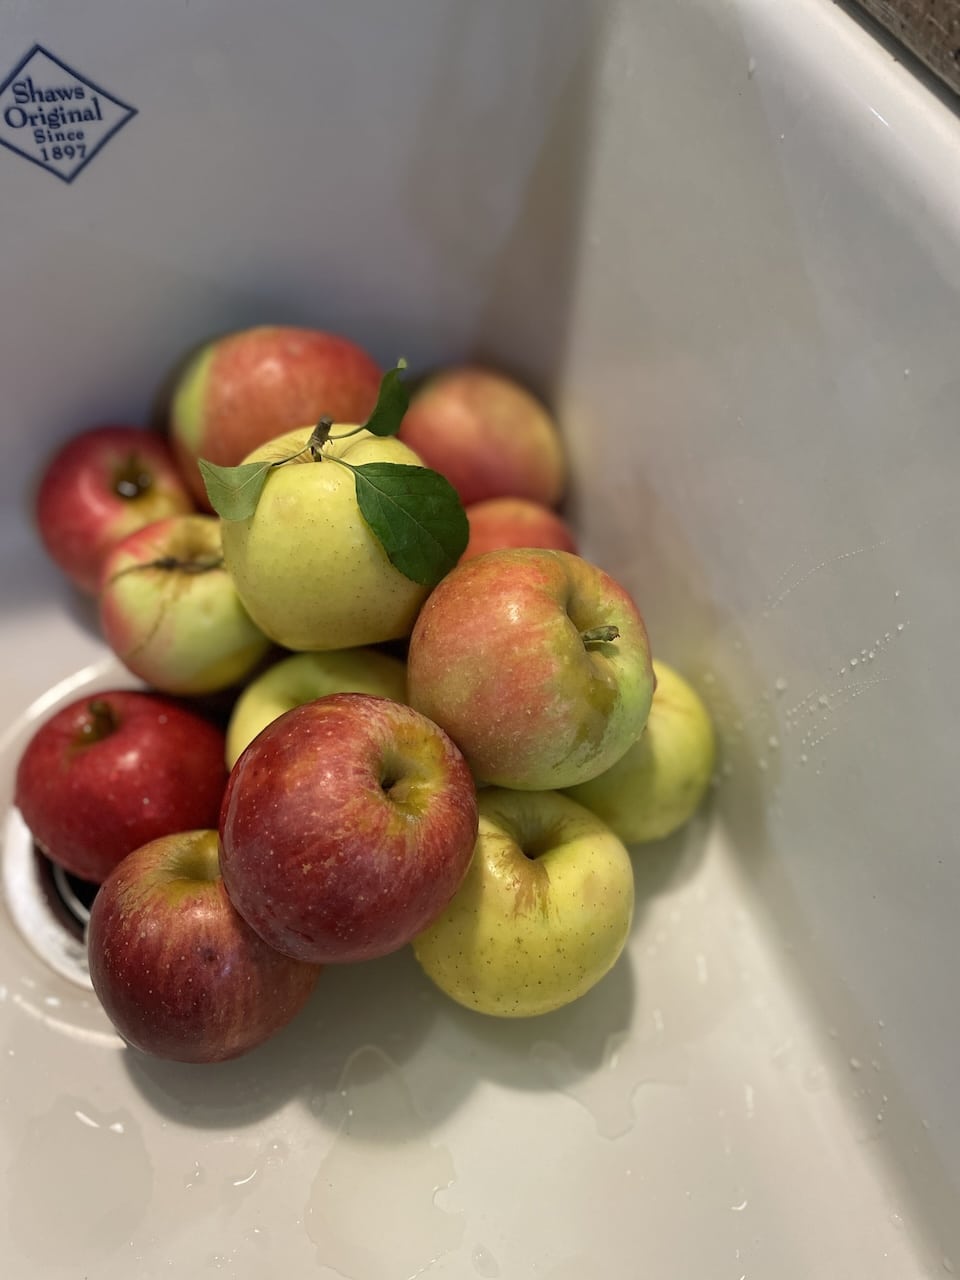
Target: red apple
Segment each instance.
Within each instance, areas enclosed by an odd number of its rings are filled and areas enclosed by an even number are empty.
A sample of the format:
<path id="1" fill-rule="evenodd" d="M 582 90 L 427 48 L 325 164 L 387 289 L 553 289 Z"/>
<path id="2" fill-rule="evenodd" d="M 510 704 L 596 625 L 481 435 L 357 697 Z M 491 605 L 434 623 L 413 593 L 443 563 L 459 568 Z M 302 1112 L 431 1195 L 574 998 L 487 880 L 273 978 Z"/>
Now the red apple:
<path id="1" fill-rule="evenodd" d="M 640 735 L 649 713 L 655 683 L 647 635 L 642 618 L 626 590 L 601 569 L 572 554 L 554 550 L 517 548 L 493 551 L 455 567 L 432 592 L 418 616 L 408 648 L 408 701 L 445 730 L 462 750 L 479 781 L 525 790 L 550 790 L 576 785 L 608 769 Z"/>
<path id="2" fill-rule="evenodd" d="M 94 990 L 117 1031 L 131 1046 L 155 1056 L 187 1063 L 212 1063 L 234 1058 L 261 1044 L 293 1019 L 313 992 L 320 969 L 274 952 L 240 917 L 227 897 L 219 871 L 217 831 L 195 830 L 166 835 L 137 849 L 110 873 L 94 900 L 87 932 L 89 967 Z"/>
<path id="3" fill-rule="evenodd" d="M 17 763 L 14 800 L 37 844 L 52 860 L 82 879 L 98 883 L 131 851 L 161 835 L 201 827 L 215 827 L 226 781 L 224 733 L 196 712 L 157 694 L 120 690 L 87 695 L 60 709 L 37 728 Z"/>
<path id="4" fill-rule="evenodd" d="M 134 426 L 112 425 L 91 428 L 71 438 L 52 456 L 40 480 L 35 505 L 35 521 L 48 555 L 83 592 L 96 594 L 103 560 L 112 546 L 129 533 L 156 520 L 195 509 L 193 501 L 166 441 L 152 432 Z"/>
<path id="5" fill-rule="evenodd" d="M 577 548 L 573 533 L 563 519 L 548 507 L 527 499 L 505 497 L 491 499 L 473 504 L 466 509 L 469 525 L 469 541 L 460 563 L 490 551 L 513 547 L 529 547 L 550 548 L 575 553 Z"/>
<path id="6" fill-rule="evenodd" d="M 221 866 L 227 890 L 238 911 L 266 942 L 287 955 L 314 963 L 350 962 L 384 955 L 405 945 L 448 904 L 466 873 L 478 831 L 476 787 L 460 751 L 438 727 L 407 706 L 369 694 L 331 694 L 287 711 L 265 728 L 241 754 L 231 773 L 220 816 Z"/>
<path id="7" fill-rule="evenodd" d="M 484 368 L 466 367 L 447 370 L 430 378 L 414 396 L 398 434 L 420 457 L 425 465 L 440 472 L 453 484 L 465 506 L 491 498 L 506 496 L 526 498 L 549 506 L 558 503 L 566 482 L 565 454 L 556 425 L 544 406 L 526 389 L 502 374 Z"/>
<path id="8" fill-rule="evenodd" d="M 261 326 L 226 335 L 206 345 L 190 361 L 174 389 L 170 426 L 171 437 L 180 465 L 200 505 L 210 508 L 196 459 L 201 457 L 220 465 L 237 465 L 253 450 L 280 434 L 317 423 L 324 415 L 342 423 L 362 424 L 376 405 L 381 373 L 376 363 L 362 348 L 345 338 L 329 332 L 281 326 Z"/>

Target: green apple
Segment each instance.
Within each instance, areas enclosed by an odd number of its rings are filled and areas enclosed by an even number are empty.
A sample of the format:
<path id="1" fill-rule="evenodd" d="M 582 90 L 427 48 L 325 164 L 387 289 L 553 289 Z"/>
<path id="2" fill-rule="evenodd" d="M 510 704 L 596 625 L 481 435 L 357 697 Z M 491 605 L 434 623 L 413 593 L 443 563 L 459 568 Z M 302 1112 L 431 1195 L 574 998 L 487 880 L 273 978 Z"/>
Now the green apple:
<path id="1" fill-rule="evenodd" d="M 321 459 L 314 461 L 307 446 L 313 429 L 306 427 L 277 437 L 246 456 L 245 463 L 291 460 L 270 470 L 254 513 L 245 519 L 223 521 L 223 550 L 227 566 L 244 606 L 263 631 L 281 646 L 296 651 L 334 650 L 378 643 L 408 635 L 429 588 L 416 583 L 394 567 L 382 545 L 361 514 L 356 498 L 354 474 L 336 458 L 355 466 L 383 462 L 420 466 L 420 458 L 399 440 L 358 430 L 338 440 L 336 427 Z"/>
<path id="2" fill-rule="evenodd" d="M 657 683 L 647 724 L 641 736 L 613 766 L 594 779 L 566 790 L 566 794 L 593 811 L 627 843 L 651 842 L 671 834 L 687 822 L 701 804 L 713 776 L 716 753 L 715 732 L 707 709 L 694 688 L 676 671 L 656 658 L 653 663 Z"/>
<path id="3" fill-rule="evenodd" d="M 174 515 L 134 530 L 112 548 L 104 562 L 99 593 L 100 621 L 105 640 L 127 668 L 157 690 L 176 695 L 200 695 L 225 689 L 244 680 L 267 653 L 271 643 L 245 611 L 223 562 L 219 519 L 210 515 Z"/>
<path id="4" fill-rule="evenodd" d="M 558 792 L 522 792 L 493 788 L 479 793 L 479 834 L 467 875 L 449 905 L 412 943 L 417 960 L 434 983 L 455 1001 L 478 1012 L 506 1017 L 523 1017 L 550 1012 L 585 994 L 615 965 L 628 937 L 633 913 L 634 887 L 631 860 L 623 843 L 591 812 Z"/>
<path id="5" fill-rule="evenodd" d="M 249 683 L 236 701 L 227 727 L 226 742 L 227 763 L 231 769 L 243 750 L 264 728 L 281 714 L 302 704 L 332 693 L 349 692 L 364 693 L 402 702 L 406 700 L 405 664 L 399 659 L 373 649 L 359 648 L 351 650 L 295 654 L 281 659 Z"/>

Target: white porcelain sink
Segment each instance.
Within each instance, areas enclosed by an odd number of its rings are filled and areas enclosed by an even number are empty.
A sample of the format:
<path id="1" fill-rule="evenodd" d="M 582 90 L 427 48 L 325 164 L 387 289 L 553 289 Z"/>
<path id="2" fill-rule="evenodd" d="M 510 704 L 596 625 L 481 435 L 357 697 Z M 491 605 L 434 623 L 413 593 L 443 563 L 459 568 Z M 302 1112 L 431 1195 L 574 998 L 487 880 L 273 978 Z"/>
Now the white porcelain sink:
<path id="1" fill-rule="evenodd" d="M 639 909 L 627 956 L 593 994 L 565 1011 L 517 1025 L 470 1016 L 433 992 L 408 954 L 323 974 L 307 1012 L 275 1041 L 231 1065 L 191 1069 L 147 1059 L 121 1046 L 87 988 L 0 914 L 0 1250 L 13 1280 L 279 1275 L 404 1280 L 411 1276 L 635 1280 L 919 1280 L 960 1270 L 957 960 L 956 740 L 960 721 L 957 370 L 960 299 L 960 125 L 955 115 L 834 5 L 806 0 L 596 2 L 418 0 L 164 6 L 91 0 L 81 7 L 0 3 L 0 86 L 36 43 L 130 115 L 72 180 L 0 148 L 1 650 L 0 806 L 7 815 L 16 757 L 36 718 L 86 685 L 123 679 L 99 640 L 95 619 L 44 560 L 30 523 L 30 487 L 53 444 L 94 420 L 145 420 L 167 370 L 200 337 L 267 319 L 329 326 L 364 341 L 385 364 L 404 353 L 416 369 L 469 356 L 490 359 L 530 381 L 561 414 L 577 476 L 570 508 L 587 550 L 636 593 L 658 653 L 692 677 L 716 715 L 723 752 L 711 806 L 680 838 L 635 851 Z M 22 837 L 6 822 L 5 878 Z"/>

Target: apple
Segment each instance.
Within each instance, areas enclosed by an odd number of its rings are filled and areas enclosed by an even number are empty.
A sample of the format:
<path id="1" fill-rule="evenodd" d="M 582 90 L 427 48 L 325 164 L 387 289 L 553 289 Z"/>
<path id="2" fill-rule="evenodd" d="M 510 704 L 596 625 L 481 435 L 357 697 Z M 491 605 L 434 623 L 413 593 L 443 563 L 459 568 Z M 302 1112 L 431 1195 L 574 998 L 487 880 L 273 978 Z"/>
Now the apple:
<path id="1" fill-rule="evenodd" d="M 113 547 L 104 564 L 99 602 L 101 628 L 108 644 L 129 670 L 158 690 L 179 695 L 201 695 L 231 687 L 250 675 L 272 645 L 243 608 L 223 561 L 219 518 L 207 514 L 173 515 L 134 532 Z"/>
<path id="2" fill-rule="evenodd" d="M 648 720 L 641 736 L 610 769 L 566 793 L 598 815 L 627 843 L 640 843 L 665 838 L 685 824 L 699 807 L 712 780 L 716 754 L 715 734 L 710 715 L 696 691 L 675 669 L 655 659 L 653 664 L 657 683 Z"/>
<path id="3" fill-rule="evenodd" d="M 108 550 L 129 532 L 168 515 L 192 511 L 196 507 L 166 441 L 146 429 L 127 425 L 106 425 L 88 429 L 72 437 L 51 456 L 41 476 L 34 507 L 36 527 L 48 555 L 77 587 L 91 596 L 97 592 L 102 564 Z"/>
<path id="4" fill-rule="evenodd" d="M 494 788 L 479 795 L 479 832 L 474 855 L 464 881 L 450 903 L 413 941 L 414 954 L 430 980 L 458 1003 L 481 1013 L 510 1017 L 538 1016 L 566 1005 L 589 991 L 614 966 L 629 936 L 634 904 L 634 881 L 629 853 L 621 842 L 593 813 L 556 792 L 520 792 Z"/>
<path id="5" fill-rule="evenodd" d="M 264 1042 L 292 1020 L 313 992 L 320 968 L 278 954 L 244 923 L 227 898 L 219 870 L 217 831 L 200 829 L 169 834 L 137 848 L 110 873 L 94 900 L 87 930 L 89 969 L 94 990 L 117 1032 L 134 1048 L 158 1057 L 188 1063 L 213 1063 L 235 1058 Z"/>
<path id="6" fill-rule="evenodd" d="M 192 357 L 176 384 L 171 404 L 170 434 L 180 465 L 200 505 L 210 508 L 196 460 L 201 457 L 222 465 L 236 465 L 255 448 L 278 435 L 329 416 L 335 421 L 364 422 L 376 404 L 381 374 L 377 364 L 361 347 L 340 335 L 313 329 L 264 325 L 228 334 L 207 344 Z"/>
<path id="7" fill-rule="evenodd" d="M 356 691 L 402 702 L 406 700 L 406 666 L 400 659 L 371 648 L 359 648 L 351 650 L 296 654 L 280 659 L 248 684 L 235 702 L 226 730 L 226 755 L 228 767 L 232 767 L 243 750 L 261 730 L 283 713 L 304 703 L 332 693 Z"/>
<path id="8" fill-rule="evenodd" d="M 223 733 L 199 714 L 160 694 L 127 690 L 110 690 L 78 698 L 51 715 L 35 730 L 20 757 L 16 772 L 14 801 L 38 846 L 55 862 L 74 875 L 95 883 L 102 882 L 117 863 L 138 846 L 174 831 L 215 826 L 227 778 Z"/>
<path id="9" fill-rule="evenodd" d="M 406 705 L 365 694 L 340 692 L 300 705 L 271 722 L 244 751 L 230 773 L 220 819 L 221 867 L 228 894 L 245 921 L 269 944 L 288 956 L 318 964 L 356 961 L 389 954 L 409 942 L 450 900 L 467 870 L 478 828 L 475 786 L 462 755 L 442 730 Z"/>
<path id="10" fill-rule="evenodd" d="M 375 436 L 364 430 L 342 439 L 331 438 L 320 461 L 313 461 L 305 450 L 312 430 L 309 426 L 279 437 L 248 454 L 245 463 L 272 461 L 302 453 L 303 457 L 270 470 L 253 515 L 243 520 L 224 520 L 222 534 L 224 558 L 241 600 L 258 626 L 280 646 L 296 651 L 333 650 L 374 644 L 408 635 L 428 590 L 396 569 L 358 508 L 353 473 L 333 460 L 339 457 L 354 465 L 378 462 L 420 465 L 420 459 L 396 438 Z"/>
<path id="11" fill-rule="evenodd" d="M 522 497 L 550 506 L 560 501 L 566 482 L 566 457 L 556 424 L 544 406 L 519 383 L 495 370 L 469 366 L 444 370 L 428 379 L 413 397 L 398 434 L 422 459 L 426 465 L 443 474 L 457 490 L 465 506 L 491 498 L 505 496 Z"/>
<path id="12" fill-rule="evenodd" d="M 460 562 L 471 559 L 488 551 L 514 547 L 530 547 L 551 548 L 576 553 L 577 548 L 573 532 L 558 514 L 542 504 L 521 498 L 501 497 L 478 502 L 466 508 L 469 527 L 469 542 Z"/>
<path id="13" fill-rule="evenodd" d="M 444 728 L 464 753 L 478 781 L 527 790 L 551 790 L 572 786 L 607 770 L 639 736 L 649 712 L 654 683 L 648 639 L 643 620 L 627 591 L 604 571 L 573 554 L 555 550 L 522 548 L 493 551 L 457 566 L 436 587 L 421 610 L 410 639 L 408 653 L 408 696 L 410 704 Z"/>

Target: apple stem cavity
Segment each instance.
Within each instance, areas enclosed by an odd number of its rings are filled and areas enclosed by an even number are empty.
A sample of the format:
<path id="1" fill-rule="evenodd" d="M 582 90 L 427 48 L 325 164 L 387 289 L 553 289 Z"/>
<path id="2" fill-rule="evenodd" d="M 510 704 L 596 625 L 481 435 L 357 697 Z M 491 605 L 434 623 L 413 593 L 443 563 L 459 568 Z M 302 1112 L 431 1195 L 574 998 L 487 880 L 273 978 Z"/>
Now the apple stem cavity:
<path id="1" fill-rule="evenodd" d="M 224 556 L 211 556 L 194 559 L 181 559 L 172 555 L 167 555 L 148 562 L 128 566 L 114 574 L 110 581 L 114 581 L 129 574 L 151 570 L 176 571 L 196 575 L 224 568 Z"/>
<path id="2" fill-rule="evenodd" d="M 118 468 L 114 475 L 113 486 L 114 492 L 120 497 L 127 500 L 134 500 L 140 497 L 152 487 L 152 476 L 135 454 L 131 454 Z"/>
<path id="3" fill-rule="evenodd" d="M 618 626 L 613 625 L 602 625 L 585 630 L 580 633 L 581 639 L 584 645 L 603 643 L 609 643 L 618 639 L 620 634 Z"/>
<path id="4" fill-rule="evenodd" d="M 80 745 L 84 746 L 90 744 L 101 741 L 116 731 L 119 726 L 117 716 L 109 702 L 103 699 L 94 699 L 87 705 L 90 719 L 84 722 L 80 731 Z"/>

